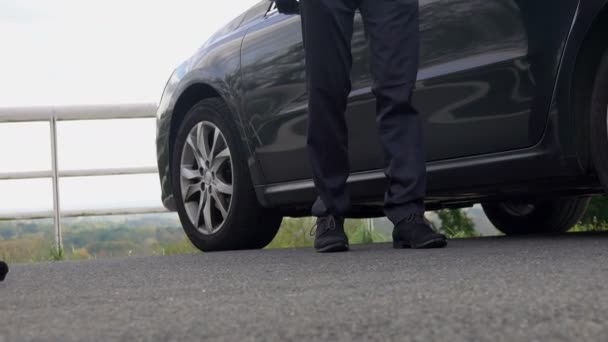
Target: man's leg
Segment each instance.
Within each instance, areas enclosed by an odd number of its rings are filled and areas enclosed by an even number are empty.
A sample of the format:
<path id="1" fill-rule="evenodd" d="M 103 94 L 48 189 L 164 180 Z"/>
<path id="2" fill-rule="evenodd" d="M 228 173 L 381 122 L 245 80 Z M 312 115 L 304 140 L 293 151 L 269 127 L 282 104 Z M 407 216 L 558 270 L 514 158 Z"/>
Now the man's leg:
<path id="1" fill-rule="evenodd" d="M 307 141 L 313 174 L 313 179 L 319 195 L 312 208 L 312 215 L 317 216 L 334 215 L 342 218 L 350 208 L 350 199 L 345 185 L 349 174 L 347 130 L 345 115 L 348 95 L 351 89 L 350 74 L 352 65 L 351 42 L 356 5 L 355 0 L 301 0 L 304 39 L 306 62 L 307 85 L 309 97 L 309 116 Z"/>
<path id="2" fill-rule="evenodd" d="M 418 0 L 361 0 L 361 10 L 370 44 L 372 71 L 374 82 L 373 89 L 377 99 L 377 122 L 386 158 L 385 173 L 389 181 L 389 186 L 385 195 L 385 214 L 395 225 L 393 232 L 393 245 L 397 248 L 434 248 L 443 247 L 447 244 L 445 236 L 434 232 L 424 217 L 424 199 L 426 187 L 425 149 L 420 116 L 410 103 L 417 76 L 419 53 Z"/>
<path id="3" fill-rule="evenodd" d="M 350 208 L 350 197 L 345 185 L 349 174 L 348 145 L 348 137 L 345 113 L 348 95 L 351 89 L 350 72 L 352 64 L 351 45 L 355 7 L 355 0 L 301 0 L 303 31 L 306 61 L 307 84 L 309 99 L 309 114 L 307 144 L 313 173 L 313 179 L 319 195 L 312 207 L 312 215 L 317 216 L 317 223 L 314 246 L 317 252 L 328 252 L 345 251 L 349 249 L 348 239 L 344 232 L 344 217 Z"/>
<path id="4" fill-rule="evenodd" d="M 370 46 L 371 58 L 371 69 L 374 82 L 373 89 L 377 99 L 377 124 L 385 155 L 385 173 L 389 181 L 389 185 L 385 195 L 385 214 L 395 224 L 412 214 L 424 212 L 424 198 L 426 190 L 425 151 L 420 116 L 410 103 L 417 76 L 419 56 L 418 0 L 362 0 L 360 6 Z"/>

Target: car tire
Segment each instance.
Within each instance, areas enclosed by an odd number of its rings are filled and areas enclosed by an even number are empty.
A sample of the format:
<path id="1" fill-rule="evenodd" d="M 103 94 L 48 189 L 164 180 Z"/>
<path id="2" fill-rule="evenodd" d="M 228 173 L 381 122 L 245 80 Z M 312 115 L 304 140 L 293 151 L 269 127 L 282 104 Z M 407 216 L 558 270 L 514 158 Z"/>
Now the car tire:
<path id="1" fill-rule="evenodd" d="M 175 139 L 171 162 L 173 191 L 178 214 L 186 235 L 195 246 L 203 252 L 262 248 L 271 242 L 280 227 L 282 216 L 278 211 L 260 206 L 256 196 L 240 137 L 233 122 L 231 112 L 221 99 L 212 98 L 200 101 L 189 110 L 181 124 Z"/>
<path id="2" fill-rule="evenodd" d="M 590 118 L 590 147 L 593 164 L 599 179 L 604 188 L 608 190 L 608 97 L 608 49 L 604 55 L 599 65 L 594 83 L 591 97 Z"/>
<path id="3" fill-rule="evenodd" d="M 578 197 L 576 198 L 561 198 L 541 200 L 530 202 L 514 202 L 486 203 L 482 204 L 483 210 L 490 221 L 498 230 L 507 235 L 539 234 L 560 233 L 568 231 L 571 228 L 582 218 L 586 211 L 590 198 L 586 197 Z"/>

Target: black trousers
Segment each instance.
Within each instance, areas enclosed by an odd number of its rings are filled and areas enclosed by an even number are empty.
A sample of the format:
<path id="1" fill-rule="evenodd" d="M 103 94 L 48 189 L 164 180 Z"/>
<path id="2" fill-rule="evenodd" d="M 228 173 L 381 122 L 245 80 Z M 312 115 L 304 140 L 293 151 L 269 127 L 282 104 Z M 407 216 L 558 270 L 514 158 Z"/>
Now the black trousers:
<path id="1" fill-rule="evenodd" d="M 395 224 L 410 214 L 424 212 L 424 199 L 426 188 L 425 151 L 420 117 L 410 102 L 417 75 L 419 59 L 419 0 L 301 0 L 301 6 L 306 63 L 307 83 L 309 98 L 309 118 L 307 144 L 313 172 L 313 179 L 319 195 L 310 210 L 314 216 L 332 215 L 345 216 L 351 209 L 351 202 L 346 183 L 349 174 L 348 139 L 345 111 L 351 87 L 350 75 L 352 66 L 351 43 L 356 8 L 360 10 L 370 48 L 371 69 L 373 81 L 373 92 L 377 99 L 377 126 L 383 147 L 385 160 L 384 171 L 388 181 L 384 202 L 384 213 Z"/>

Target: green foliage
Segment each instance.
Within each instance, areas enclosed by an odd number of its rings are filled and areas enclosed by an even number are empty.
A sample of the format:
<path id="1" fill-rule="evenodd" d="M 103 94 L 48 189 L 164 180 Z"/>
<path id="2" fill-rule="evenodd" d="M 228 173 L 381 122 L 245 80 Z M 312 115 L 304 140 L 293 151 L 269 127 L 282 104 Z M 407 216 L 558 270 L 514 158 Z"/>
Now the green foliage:
<path id="1" fill-rule="evenodd" d="M 387 236 L 376 230 L 372 229 L 368 226 L 368 221 L 360 219 L 354 219 L 350 220 L 346 220 L 345 225 L 345 231 L 349 238 L 349 242 L 353 244 L 367 244 L 372 243 L 385 242 L 389 241 L 390 236 Z"/>
<path id="2" fill-rule="evenodd" d="M 269 244 L 267 248 L 291 248 L 312 247 L 314 239 L 314 232 L 313 228 L 315 224 L 316 218 L 312 217 L 304 218 L 285 218 L 277 235 L 273 241 Z M 347 219 L 345 222 L 345 231 L 351 244 L 362 244 L 378 242 L 387 242 L 389 237 L 377 231 L 368 229 L 367 220 L 355 219 Z"/>
<path id="3" fill-rule="evenodd" d="M 591 200 L 585 214 L 579 223 L 574 226 L 570 231 L 573 232 L 591 232 L 608 231 L 608 198 L 605 196 L 594 196 Z"/>
<path id="4" fill-rule="evenodd" d="M 173 255 L 190 254 L 199 253 L 200 251 L 194 246 L 192 244 L 186 237 L 182 241 L 172 242 L 165 244 L 160 244 L 155 245 L 154 250 L 154 254 L 159 255 Z"/>
<path id="5" fill-rule="evenodd" d="M 199 252 L 186 237 L 176 216 L 172 214 L 160 215 L 133 215 L 121 217 L 93 217 L 66 219 L 62 220 L 64 243 L 64 250 L 55 250 L 53 241 L 54 231 L 51 220 L 0 221 L 0 258 L 12 263 L 21 262 L 35 262 L 57 260 L 83 260 L 110 257 L 120 257 L 154 255 L 169 255 Z M 315 222 L 314 216 L 304 218 L 285 218 L 279 232 L 268 248 L 288 248 L 311 247 L 314 239 L 310 234 Z M 390 241 L 390 227 L 386 227 L 371 230 L 366 219 L 346 219 L 345 230 L 352 244 L 363 244 Z M 452 237 L 461 237 L 476 236 L 472 222 L 462 211 L 442 211 L 438 213 L 443 222 L 440 229 Z"/>
<path id="6" fill-rule="evenodd" d="M 462 209 L 444 209 L 436 212 L 441 222 L 441 226 L 437 229 L 450 238 L 463 238 L 478 237 L 479 235 L 476 231 L 473 222 Z"/>
<path id="7" fill-rule="evenodd" d="M 62 220 L 64 244 L 64 249 L 59 251 L 54 248 L 53 235 L 54 229 L 50 220 L 0 221 L 0 258 L 12 263 L 49 261 L 66 259 L 73 260 L 83 260 L 107 257 L 117 257 L 190 253 L 198 251 L 187 240 L 176 216 L 172 214 L 163 214 L 159 215 L 134 215 L 118 217 L 101 217 L 70 218 Z"/>
<path id="8" fill-rule="evenodd" d="M 313 238 L 310 234 L 315 221 L 312 217 L 305 218 L 284 218 L 278 233 L 271 243 L 266 248 L 290 248 L 311 247 L 313 243 Z"/>
<path id="9" fill-rule="evenodd" d="M 608 231 L 608 226 L 604 223 L 600 224 L 592 223 L 579 223 L 574 226 L 574 227 L 570 229 L 570 232 L 595 232 Z"/>
<path id="10" fill-rule="evenodd" d="M 64 249 L 62 248 L 58 248 L 55 246 L 53 246 L 50 251 L 50 260 L 54 261 L 58 261 L 65 260 L 65 256 Z"/>
<path id="11" fill-rule="evenodd" d="M 581 218 L 581 223 L 583 226 L 587 226 L 593 229 L 597 229 L 598 226 L 605 226 L 608 221 L 608 197 L 604 196 L 595 196 L 590 202 L 586 212 L 582 219 Z"/>
<path id="12" fill-rule="evenodd" d="M 587 211 L 579 223 L 570 230 L 572 232 L 591 232 L 608 231 L 608 198 L 604 196 L 595 196 L 590 202 Z"/>
<path id="13" fill-rule="evenodd" d="M 0 241 L 3 240 L 16 239 L 36 236 L 51 240 L 53 236 L 54 229 L 52 220 L 48 219 L 42 220 L 14 221 L 0 221 Z"/>
<path id="14" fill-rule="evenodd" d="M 0 240 L 0 260 L 2 260 L 10 263 L 25 262 L 34 262 L 49 261 L 51 256 L 50 252 L 52 249 L 54 244 L 52 240 L 45 238 L 39 234 L 16 239 L 6 240 Z"/>
<path id="15" fill-rule="evenodd" d="M 133 241 L 125 240 L 119 236 L 117 241 L 111 241 L 107 239 L 102 240 L 97 242 L 92 242 L 87 245 L 86 249 L 92 254 L 100 257 L 104 257 L 125 256 L 125 254 L 128 256 L 132 255 L 134 251 L 139 250 L 140 246 Z"/>
<path id="16" fill-rule="evenodd" d="M 0 259 L 13 263 L 22 262 L 36 262 L 56 260 L 83 260 L 107 257 L 121 257 L 151 255 L 168 255 L 194 253 L 199 252 L 186 237 L 175 214 L 133 215 L 117 217 L 94 217 L 72 218 L 62 220 L 64 241 L 64 249 L 56 251 L 53 240 L 54 232 L 52 220 L 0 221 Z M 310 234 L 315 222 L 314 216 L 304 218 L 288 218 L 284 219 L 280 230 L 268 248 L 288 248 L 311 247 L 314 239 Z M 478 236 L 473 222 L 463 210 L 441 210 L 436 213 L 438 217 L 437 229 L 452 238 L 465 238 Z M 390 241 L 390 225 L 378 223 L 380 229 L 369 229 L 368 220 L 356 219 L 348 219 L 345 223 L 345 230 L 352 244 L 361 244 Z M 587 213 L 573 231 L 608 231 L 608 198 L 598 196 L 592 200 Z"/>

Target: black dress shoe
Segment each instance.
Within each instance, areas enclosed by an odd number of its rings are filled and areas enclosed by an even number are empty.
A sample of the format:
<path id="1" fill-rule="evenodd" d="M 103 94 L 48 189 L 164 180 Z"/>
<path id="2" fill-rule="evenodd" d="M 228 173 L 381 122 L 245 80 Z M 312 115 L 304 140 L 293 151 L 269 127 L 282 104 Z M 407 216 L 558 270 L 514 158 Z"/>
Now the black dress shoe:
<path id="1" fill-rule="evenodd" d="M 435 232 L 425 218 L 423 213 L 419 213 L 411 215 L 397 224 L 393 231 L 393 244 L 394 248 L 412 248 L 416 249 L 431 248 L 441 248 L 447 246 L 447 239 L 445 235 Z"/>
<path id="2" fill-rule="evenodd" d="M 313 229 L 315 238 L 314 245 L 315 250 L 320 253 L 333 252 L 340 252 L 349 250 L 349 244 L 348 239 L 344 231 L 344 218 L 328 215 L 329 216 L 318 217 L 315 225 L 311 231 L 311 235 L 313 235 Z"/>

